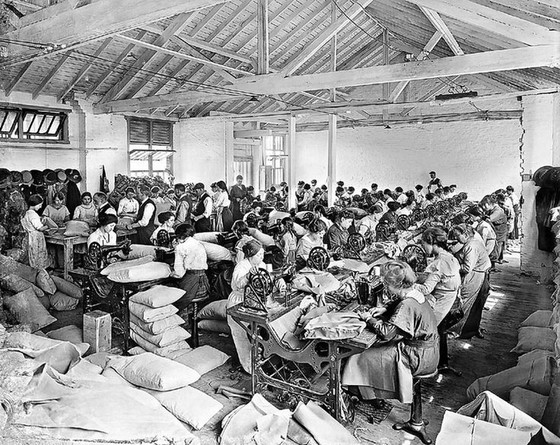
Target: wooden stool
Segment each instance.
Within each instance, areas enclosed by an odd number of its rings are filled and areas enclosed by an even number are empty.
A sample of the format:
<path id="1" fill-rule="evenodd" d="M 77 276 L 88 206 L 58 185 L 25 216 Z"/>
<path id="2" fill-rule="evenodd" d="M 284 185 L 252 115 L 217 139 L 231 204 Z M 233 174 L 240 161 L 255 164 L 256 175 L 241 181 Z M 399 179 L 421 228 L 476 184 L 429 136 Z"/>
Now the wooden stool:
<path id="1" fill-rule="evenodd" d="M 417 437 L 425 444 L 432 444 L 432 440 L 428 436 L 425 427 L 429 422 L 423 420 L 422 411 L 421 384 L 422 380 L 431 378 L 437 375 L 439 371 L 435 371 L 430 374 L 413 376 L 413 400 L 411 406 L 411 415 L 409 421 L 402 423 L 393 424 L 393 429 L 405 431 Z"/>

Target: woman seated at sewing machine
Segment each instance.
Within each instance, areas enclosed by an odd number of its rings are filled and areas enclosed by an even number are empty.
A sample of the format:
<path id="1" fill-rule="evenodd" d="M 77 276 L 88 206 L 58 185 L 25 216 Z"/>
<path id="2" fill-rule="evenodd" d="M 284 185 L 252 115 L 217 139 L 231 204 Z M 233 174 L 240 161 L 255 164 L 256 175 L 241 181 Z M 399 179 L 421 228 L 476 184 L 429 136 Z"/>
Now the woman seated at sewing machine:
<path id="1" fill-rule="evenodd" d="M 298 243 L 296 253 L 296 266 L 299 270 L 305 266 L 311 250 L 315 247 L 325 247 L 323 240 L 327 229 L 325 224 L 321 219 L 316 219 L 310 223 L 308 227 L 308 233 L 301 238 Z"/>
<path id="2" fill-rule="evenodd" d="M 349 234 L 349 229 L 352 225 L 354 221 L 354 214 L 350 211 L 344 210 L 337 214 L 334 224 L 327 230 L 327 244 L 330 250 L 334 251 L 345 246 L 347 242 Z"/>
<path id="3" fill-rule="evenodd" d="M 150 241 L 155 245 L 159 245 L 158 242 L 158 236 L 159 232 L 164 231 L 168 232 L 169 238 L 176 233 L 173 227 L 175 223 L 175 217 L 174 213 L 170 212 L 163 212 L 158 215 L 158 220 L 160 224 L 154 231 L 150 237 Z"/>
<path id="4" fill-rule="evenodd" d="M 248 283 L 249 277 L 251 273 L 255 273 L 261 268 L 266 270 L 266 266 L 263 261 L 264 257 L 264 250 L 260 242 L 252 239 L 243 244 L 242 250 L 245 258 L 238 262 L 234 269 L 231 284 L 232 291 L 228 298 L 227 309 L 243 302 L 245 289 Z M 251 344 L 248 338 L 247 333 L 230 315 L 227 315 L 227 320 L 238 355 L 240 363 L 244 370 L 249 373 L 251 372 L 251 366 L 250 359 Z M 234 225 L 238 223 L 241 221 L 237 221 Z"/>
<path id="5" fill-rule="evenodd" d="M 417 276 L 406 263 L 399 261 L 389 261 L 381 267 L 381 276 L 387 291 L 391 298 L 385 307 L 378 307 L 359 313 L 361 319 L 367 322 L 367 327 L 377 335 L 379 341 L 365 351 L 349 358 L 343 373 L 342 384 L 352 390 L 357 390 L 364 400 L 395 398 L 404 403 L 412 403 L 412 375 L 433 373 L 437 368 L 439 357 L 439 350 L 437 325 L 433 311 L 423 294 L 413 287 Z"/>
<path id="6" fill-rule="evenodd" d="M 383 214 L 379 220 L 379 224 L 387 224 L 391 226 L 395 226 L 397 219 L 397 210 L 401 208 L 401 204 L 396 201 L 387 202 L 388 211 Z"/>
<path id="7" fill-rule="evenodd" d="M 118 219 L 115 215 L 106 213 L 99 216 L 99 223 L 100 227 L 92 233 L 89 236 L 87 240 L 87 247 L 89 248 L 92 243 L 94 242 L 98 243 L 101 247 L 108 246 L 113 246 L 117 245 L 117 234 L 113 231 L 118 221 Z"/>
<path id="8" fill-rule="evenodd" d="M 245 258 L 243 247 L 246 243 L 255 239 L 249 235 L 249 228 L 246 222 L 239 220 L 235 221 L 232 227 L 232 231 L 238 240 L 235 245 L 234 249 L 234 253 L 235 263 L 238 264 Z"/>

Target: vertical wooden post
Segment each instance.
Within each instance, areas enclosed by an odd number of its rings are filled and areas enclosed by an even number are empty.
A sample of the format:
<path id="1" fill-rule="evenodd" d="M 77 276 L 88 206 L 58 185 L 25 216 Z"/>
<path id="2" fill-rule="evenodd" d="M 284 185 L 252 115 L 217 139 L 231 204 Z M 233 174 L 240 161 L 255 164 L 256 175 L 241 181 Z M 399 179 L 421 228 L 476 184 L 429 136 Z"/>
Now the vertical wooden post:
<path id="1" fill-rule="evenodd" d="M 289 194 L 288 195 L 288 208 L 296 208 L 296 204 L 295 191 L 297 187 L 297 172 L 295 158 L 296 130 L 296 118 L 293 114 L 289 116 L 288 127 L 288 133 L 286 141 L 288 159 L 287 160 L 287 181 Z"/>
<path id="2" fill-rule="evenodd" d="M 331 40 L 331 46 L 330 71 L 335 73 L 337 66 L 337 34 L 334 34 Z M 337 8 L 334 2 L 332 2 L 331 7 L 331 23 L 336 23 L 337 19 L 338 19 L 337 14 Z M 334 102 L 336 101 L 336 88 L 331 88 L 331 101 Z"/>
<path id="3" fill-rule="evenodd" d="M 327 173 L 328 201 L 328 205 L 332 206 L 334 202 L 336 185 L 336 148 L 337 126 L 337 114 L 330 114 L 328 120 L 329 125 L 328 138 L 328 158 Z"/>
<path id="4" fill-rule="evenodd" d="M 388 33 L 385 27 L 382 34 L 383 44 L 383 64 L 388 66 L 389 62 L 389 54 L 388 37 Z M 382 86 L 382 92 L 384 100 L 388 100 L 390 92 L 390 84 L 385 82 Z M 382 113 L 384 123 L 387 122 L 389 118 L 389 112 L 388 108 L 383 108 Z"/>
<path id="5" fill-rule="evenodd" d="M 267 74 L 269 71 L 269 31 L 268 0 L 258 0 L 257 3 L 257 74 Z"/>
<path id="6" fill-rule="evenodd" d="M 226 184 L 230 186 L 235 183 L 234 172 L 234 123 L 230 121 L 226 121 L 224 130 L 225 132 L 225 159 L 224 172 Z"/>

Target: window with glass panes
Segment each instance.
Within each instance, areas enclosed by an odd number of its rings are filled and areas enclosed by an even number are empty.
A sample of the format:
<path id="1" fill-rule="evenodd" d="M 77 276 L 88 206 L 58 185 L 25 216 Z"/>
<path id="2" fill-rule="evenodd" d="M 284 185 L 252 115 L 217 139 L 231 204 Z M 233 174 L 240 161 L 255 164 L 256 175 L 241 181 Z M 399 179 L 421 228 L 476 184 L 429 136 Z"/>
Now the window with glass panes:
<path id="1" fill-rule="evenodd" d="M 129 167 L 130 175 L 134 177 L 149 176 L 161 176 L 166 182 L 173 171 L 173 124 L 169 122 L 163 121 L 129 118 L 128 123 Z"/>
<path id="2" fill-rule="evenodd" d="M 68 117 L 67 113 L 60 111 L 44 111 L 22 108 L 6 108 L 0 107 L 0 140 L 19 141 L 30 141 L 28 140 L 51 142 L 68 142 Z"/>

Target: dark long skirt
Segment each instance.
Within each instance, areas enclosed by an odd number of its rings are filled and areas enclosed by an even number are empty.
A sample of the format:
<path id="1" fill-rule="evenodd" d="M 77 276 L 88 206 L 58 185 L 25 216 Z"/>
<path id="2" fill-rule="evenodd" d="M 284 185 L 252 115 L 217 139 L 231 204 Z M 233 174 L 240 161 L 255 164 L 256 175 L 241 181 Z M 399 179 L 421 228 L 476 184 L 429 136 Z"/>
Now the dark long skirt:
<path id="1" fill-rule="evenodd" d="M 465 315 L 462 321 L 462 328 L 458 331 L 460 339 L 469 339 L 478 334 L 479 332 L 484 306 L 489 295 L 490 289 L 489 276 L 489 272 L 486 272 L 482 285 L 468 313 L 465 309 Z"/>
<path id="2" fill-rule="evenodd" d="M 209 283 L 205 270 L 194 270 L 192 271 L 186 271 L 185 275 L 178 280 L 178 286 L 186 292 L 184 296 L 179 299 L 179 300 L 173 304 L 181 311 L 187 307 L 194 300 L 207 298 L 209 294 Z"/>

